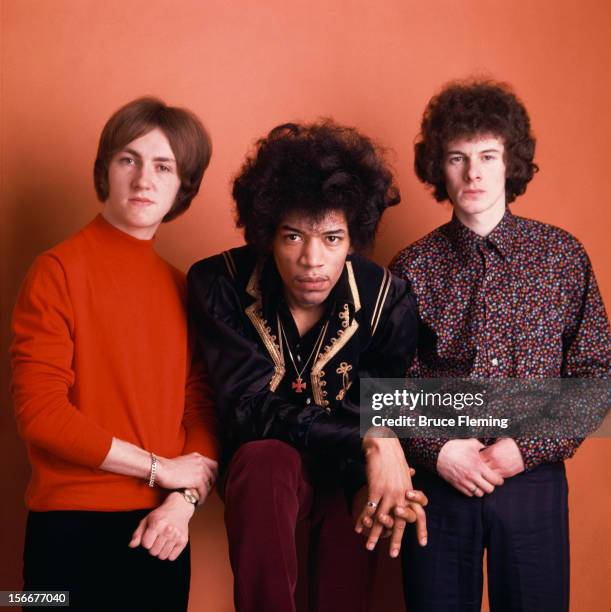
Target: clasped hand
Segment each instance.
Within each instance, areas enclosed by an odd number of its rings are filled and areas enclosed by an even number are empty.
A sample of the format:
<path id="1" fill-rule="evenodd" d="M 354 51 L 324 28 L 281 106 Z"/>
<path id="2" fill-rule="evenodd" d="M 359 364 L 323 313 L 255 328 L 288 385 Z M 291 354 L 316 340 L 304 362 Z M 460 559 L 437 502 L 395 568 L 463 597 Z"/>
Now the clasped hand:
<path id="1" fill-rule="evenodd" d="M 188 544 L 188 524 L 194 512 L 194 506 L 183 498 L 180 492 L 171 492 L 159 507 L 153 510 L 141 520 L 132 537 L 129 546 L 133 548 L 141 545 L 148 550 L 150 554 L 162 560 L 175 560 Z M 217 477 L 218 465 L 215 461 L 196 452 L 170 459 L 159 457 L 156 482 L 162 487 L 169 489 L 193 488 L 197 490 L 199 498 L 198 505 L 203 504 L 211 490 Z"/>
<path id="2" fill-rule="evenodd" d="M 407 464 L 403 450 L 396 436 L 386 437 L 377 437 L 375 433 L 364 437 L 363 447 L 365 455 L 368 486 L 359 491 L 353 503 L 353 514 L 356 518 L 355 531 L 367 537 L 366 548 L 373 551 L 380 537 L 390 537 L 389 552 L 391 557 L 398 557 L 404 532 L 407 523 L 416 523 L 416 534 L 419 542 L 423 547 L 427 541 L 426 516 L 423 508 L 429 502 L 423 492 L 413 490 L 411 477 L 414 473 Z"/>
<path id="3" fill-rule="evenodd" d="M 510 438 L 501 438 L 487 447 L 475 438 L 451 440 L 444 444 L 439 453 L 437 461 L 437 470 L 440 476 L 465 495 L 470 497 L 474 496 L 479 497 L 493 492 L 495 487 L 502 486 L 505 479 L 516 475 L 525 469 L 521 453 L 515 441 Z"/>
<path id="4" fill-rule="evenodd" d="M 159 457 L 156 482 L 160 486 L 167 489 L 173 489 L 192 488 L 197 490 L 199 497 L 198 505 L 203 504 L 217 477 L 218 465 L 216 461 L 198 453 L 194 452 L 171 459 Z"/>

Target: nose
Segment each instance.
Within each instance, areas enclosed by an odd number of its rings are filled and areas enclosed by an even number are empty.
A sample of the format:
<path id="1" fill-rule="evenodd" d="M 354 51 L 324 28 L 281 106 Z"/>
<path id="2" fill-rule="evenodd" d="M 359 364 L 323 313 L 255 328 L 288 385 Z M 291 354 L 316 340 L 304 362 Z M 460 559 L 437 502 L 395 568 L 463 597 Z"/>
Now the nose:
<path id="1" fill-rule="evenodd" d="M 133 177 L 133 184 L 134 188 L 139 189 L 149 189 L 152 184 L 152 170 L 148 164 L 139 164 L 136 168 Z"/>
<path id="2" fill-rule="evenodd" d="M 300 263 L 304 266 L 310 268 L 320 267 L 323 263 L 323 249 L 319 240 L 313 239 L 305 241 L 301 252 Z"/>
<path id="3" fill-rule="evenodd" d="M 471 161 L 465 165 L 465 179 L 469 182 L 473 182 L 479 180 L 481 177 L 481 169 L 480 164 L 476 161 Z"/>

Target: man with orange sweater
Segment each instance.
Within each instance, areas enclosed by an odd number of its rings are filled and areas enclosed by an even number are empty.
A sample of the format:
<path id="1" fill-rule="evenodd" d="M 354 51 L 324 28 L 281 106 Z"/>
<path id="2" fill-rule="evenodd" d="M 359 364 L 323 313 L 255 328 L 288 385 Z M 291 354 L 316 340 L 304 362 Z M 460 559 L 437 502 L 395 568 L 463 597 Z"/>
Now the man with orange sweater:
<path id="1" fill-rule="evenodd" d="M 192 358 L 186 325 L 184 275 L 155 254 L 153 238 L 160 224 L 186 211 L 197 192 L 211 153 L 210 140 L 198 119 L 187 110 L 169 107 L 154 98 L 142 98 L 125 105 L 110 118 L 101 135 L 94 171 L 96 192 L 104 204 L 102 213 L 76 235 L 37 257 L 24 282 L 13 313 L 12 386 L 19 432 L 26 442 L 33 473 L 25 497 L 29 509 L 24 550 L 24 590 L 69 590 L 71 609 L 96 610 L 187 610 L 189 585 L 188 523 L 196 504 L 204 501 L 214 482 L 217 464 L 210 395 L 204 372 Z"/>

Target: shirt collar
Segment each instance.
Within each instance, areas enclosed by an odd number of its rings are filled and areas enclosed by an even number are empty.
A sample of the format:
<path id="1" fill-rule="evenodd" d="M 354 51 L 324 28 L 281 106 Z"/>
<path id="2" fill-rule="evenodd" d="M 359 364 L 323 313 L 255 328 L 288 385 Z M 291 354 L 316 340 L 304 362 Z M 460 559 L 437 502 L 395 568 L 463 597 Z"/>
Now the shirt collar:
<path id="1" fill-rule="evenodd" d="M 460 222 L 454 213 L 447 227 L 449 236 L 456 246 L 457 250 L 466 254 L 473 252 L 479 247 L 485 244 L 494 247 L 499 253 L 503 259 L 507 258 L 511 253 L 518 238 L 516 219 L 507 206 L 505 212 L 501 220 L 493 230 L 487 237 L 480 236 Z"/>

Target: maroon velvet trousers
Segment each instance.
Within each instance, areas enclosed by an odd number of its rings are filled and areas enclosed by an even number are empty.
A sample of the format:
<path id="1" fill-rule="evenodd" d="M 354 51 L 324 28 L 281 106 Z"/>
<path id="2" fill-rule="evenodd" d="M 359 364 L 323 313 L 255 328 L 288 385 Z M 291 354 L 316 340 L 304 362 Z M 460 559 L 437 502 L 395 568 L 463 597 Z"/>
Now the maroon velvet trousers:
<path id="1" fill-rule="evenodd" d="M 365 540 L 355 533 L 343 490 L 323 476 L 319 468 L 313 470 L 294 448 L 278 440 L 262 440 L 245 444 L 238 449 L 229 466 L 224 489 L 226 525 L 231 565 L 234 573 L 234 593 L 237 612 L 290 612 L 296 610 L 295 597 L 298 569 L 298 561 L 295 535 L 297 523 L 307 518 L 311 521 L 309 559 L 309 608 L 316 612 L 365 612 L 369 607 L 375 558 L 365 550 Z"/>

